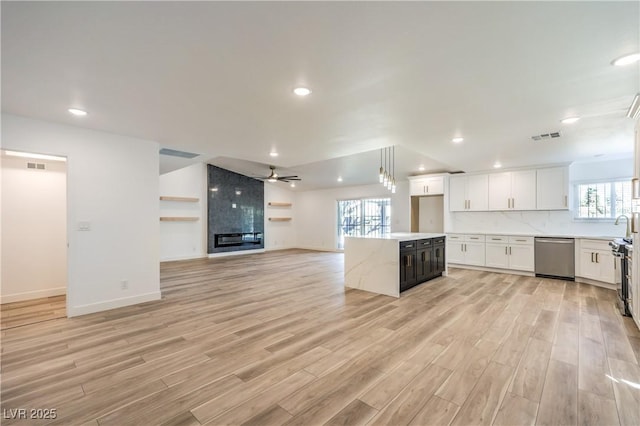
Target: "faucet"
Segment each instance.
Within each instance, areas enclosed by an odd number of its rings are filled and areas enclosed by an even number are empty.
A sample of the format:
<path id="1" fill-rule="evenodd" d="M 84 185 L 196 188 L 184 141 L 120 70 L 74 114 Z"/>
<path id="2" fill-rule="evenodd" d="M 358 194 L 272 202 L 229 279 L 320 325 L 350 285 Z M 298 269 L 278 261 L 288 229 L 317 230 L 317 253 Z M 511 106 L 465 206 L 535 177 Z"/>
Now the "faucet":
<path id="1" fill-rule="evenodd" d="M 621 215 L 616 218 L 615 225 L 618 225 L 619 223 L 620 218 L 622 218 L 626 219 L 626 234 L 625 238 L 628 239 L 632 238 L 631 237 L 630 226 L 629 217 L 625 215 Z"/>

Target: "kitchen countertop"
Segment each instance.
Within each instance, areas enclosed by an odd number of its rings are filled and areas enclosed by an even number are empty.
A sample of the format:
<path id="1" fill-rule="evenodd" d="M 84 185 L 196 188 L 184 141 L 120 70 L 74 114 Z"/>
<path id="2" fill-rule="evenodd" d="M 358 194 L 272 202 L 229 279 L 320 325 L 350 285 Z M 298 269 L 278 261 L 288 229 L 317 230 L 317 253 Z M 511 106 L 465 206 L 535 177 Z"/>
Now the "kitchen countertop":
<path id="1" fill-rule="evenodd" d="M 449 232 L 446 234 L 472 234 L 489 235 L 512 236 L 525 236 L 538 237 L 561 238 L 587 239 L 604 240 L 612 240 L 616 238 L 621 238 L 624 236 L 606 236 L 584 235 L 553 234 L 532 233 L 512 232 Z"/>
<path id="2" fill-rule="evenodd" d="M 444 237 L 447 235 L 444 233 L 418 233 L 400 232 L 395 233 L 391 233 L 383 236 L 347 236 L 344 238 L 370 239 L 391 240 L 395 240 L 399 242 L 406 241 L 422 239 L 436 238 L 440 237 Z"/>

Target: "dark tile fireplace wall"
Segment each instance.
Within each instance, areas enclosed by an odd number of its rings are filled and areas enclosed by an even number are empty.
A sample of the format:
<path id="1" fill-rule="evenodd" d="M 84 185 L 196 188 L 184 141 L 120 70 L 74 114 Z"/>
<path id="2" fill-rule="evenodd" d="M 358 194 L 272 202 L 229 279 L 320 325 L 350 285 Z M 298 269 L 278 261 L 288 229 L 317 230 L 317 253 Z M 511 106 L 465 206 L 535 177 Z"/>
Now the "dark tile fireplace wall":
<path id="1" fill-rule="evenodd" d="M 264 182 L 211 165 L 208 165 L 208 253 L 215 253 L 264 248 Z"/>

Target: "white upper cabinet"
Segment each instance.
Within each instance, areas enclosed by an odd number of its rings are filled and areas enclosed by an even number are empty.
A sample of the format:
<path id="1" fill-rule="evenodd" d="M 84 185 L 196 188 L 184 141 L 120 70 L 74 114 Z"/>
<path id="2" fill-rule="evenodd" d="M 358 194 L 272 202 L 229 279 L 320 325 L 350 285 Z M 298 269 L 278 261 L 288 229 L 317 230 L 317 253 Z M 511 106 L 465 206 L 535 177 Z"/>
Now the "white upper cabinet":
<path id="1" fill-rule="evenodd" d="M 536 169 L 528 170 L 489 174 L 488 198 L 489 210 L 536 210 Z"/>
<path id="2" fill-rule="evenodd" d="M 488 209 L 488 175 L 463 175 L 459 176 L 451 176 L 449 180 L 449 205 L 450 211 L 484 211 Z"/>
<path id="3" fill-rule="evenodd" d="M 565 210 L 569 209 L 569 172 L 568 167 L 552 167 L 554 168 L 537 169 L 537 209 L 544 210 Z"/>
<path id="4" fill-rule="evenodd" d="M 410 179 L 410 195 L 413 196 L 436 195 L 442 195 L 444 192 L 444 176 L 433 176 L 429 177 L 416 178 Z"/>

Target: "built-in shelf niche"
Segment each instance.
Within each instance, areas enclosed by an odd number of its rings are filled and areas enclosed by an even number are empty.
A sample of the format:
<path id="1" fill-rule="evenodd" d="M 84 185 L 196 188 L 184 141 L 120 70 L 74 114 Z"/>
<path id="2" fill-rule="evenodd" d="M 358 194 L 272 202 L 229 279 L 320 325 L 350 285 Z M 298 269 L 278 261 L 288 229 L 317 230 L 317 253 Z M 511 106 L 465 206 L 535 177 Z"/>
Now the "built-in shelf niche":
<path id="1" fill-rule="evenodd" d="M 160 200 L 163 201 L 169 201 L 190 202 L 198 202 L 200 198 L 193 197 L 189 197 L 169 196 L 160 196 Z"/>
<path id="2" fill-rule="evenodd" d="M 190 221 L 198 221 L 200 217 L 160 217 L 160 221 L 171 222 Z"/>
<path id="3" fill-rule="evenodd" d="M 292 205 L 292 203 L 286 202 L 269 202 L 268 205 L 272 207 L 291 207 Z"/>
<path id="4" fill-rule="evenodd" d="M 291 221 L 293 219 L 289 217 L 271 217 L 267 220 L 277 222 Z"/>

